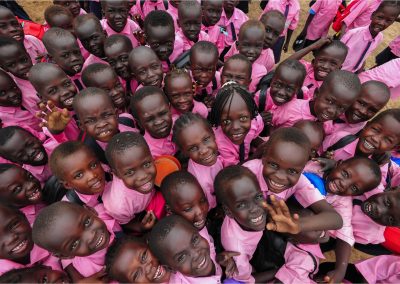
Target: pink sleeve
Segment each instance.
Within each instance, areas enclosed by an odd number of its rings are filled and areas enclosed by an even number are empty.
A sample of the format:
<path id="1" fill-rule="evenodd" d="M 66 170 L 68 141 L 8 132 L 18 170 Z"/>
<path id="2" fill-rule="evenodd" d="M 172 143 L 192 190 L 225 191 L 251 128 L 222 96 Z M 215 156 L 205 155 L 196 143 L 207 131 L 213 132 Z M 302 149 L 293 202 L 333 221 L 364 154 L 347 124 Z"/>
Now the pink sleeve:
<path id="1" fill-rule="evenodd" d="M 321 194 L 311 183 L 304 175 L 301 175 L 299 180 L 295 186 L 295 190 L 294 195 L 299 203 L 305 208 L 306 208 L 315 203 L 319 201 L 324 199 L 324 198 Z"/>
<path id="2" fill-rule="evenodd" d="M 356 264 L 356 267 L 363 276 L 368 283 L 400 283 L 400 257 L 393 255 L 381 255 L 369 259 Z"/>
<path id="3" fill-rule="evenodd" d="M 343 220 L 343 228 L 329 232 L 331 235 L 344 241 L 353 247 L 355 241 L 353 234 L 353 228 L 351 224 L 352 214 L 352 198 L 345 196 L 343 197 L 339 196 L 336 202 L 331 204 L 338 213 L 339 213 Z M 329 202 L 329 197 L 327 197 L 327 201 Z"/>
<path id="4" fill-rule="evenodd" d="M 311 7 L 310 9 L 314 11 L 316 13 L 318 13 L 319 9 L 321 8 L 322 0 L 317 0 Z"/>
<path id="5" fill-rule="evenodd" d="M 300 8 L 296 5 L 296 9 L 297 9 L 291 22 L 288 28 L 288 29 L 293 30 L 295 30 L 297 28 L 299 21 L 300 12 Z"/>
<path id="6" fill-rule="evenodd" d="M 351 10 L 349 14 L 343 21 L 346 25 L 348 28 L 352 22 L 353 23 L 356 18 L 362 13 L 367 6 L 369 1 L 365 0 L 360 0 Z"/>

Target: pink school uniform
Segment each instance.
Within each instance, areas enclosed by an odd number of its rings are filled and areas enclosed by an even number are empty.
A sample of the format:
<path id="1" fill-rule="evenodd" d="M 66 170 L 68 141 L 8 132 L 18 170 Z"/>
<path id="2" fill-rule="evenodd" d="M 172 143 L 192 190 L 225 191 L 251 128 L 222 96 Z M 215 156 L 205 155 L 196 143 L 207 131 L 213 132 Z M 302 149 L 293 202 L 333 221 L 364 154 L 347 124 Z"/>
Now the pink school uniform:
<path id="1" fill-rule="evenodd" d="M 263 49 L 260 55 L 254 63 L 260 64 L 260 65 L 264 66 L 267 70 L 269 72 L 273 69 L 275 65 L 275 61 L 272 49 L 270 48 L 266 48 L 268 49 Z"/>
<path id="2" fill-rule="evenodd" d="M 239 30 L 242 24 L 249 20 L 248 16 L 242 11 L 235 7 L 232 16 L 228 20 L 227 15 L 226 16 L 224 9 L 221 15 L 221 21 L 226 28 L 226 32 L 229 34 L 225 37 L 225 45 L 228 46 L 233 44 L 238 38 Z"/>
<path id="3" fill-rule="evenodd" d="M 340 120 L 337 120 L 333 122 L 333 133 L 340 131 L 345 131 L 349 133 L 350 134 L 355 134 L 357 133 L 364 128 L 367 123 L 368 122 L 361 122 L 353 124 L 348 123 L 346 118 L 344 114 L 340 116 Z"/>
<path id="4" fill-rule="evenodd" d="M 74 191 L 75 193 L 84 204 L 90 207 L 94 207 L 98 205 L 100 203 L 99 200 L 101 196 L 101 194 L 96 194 L 92 195 L 84 194 L 80 193 L 75 190 Z M 62 201 L 64 201 L 71 202 L 65 195 L 62 199 Z M 106 187 L 110 185 L 110 183 L 109 182 L 106 186 Z M 104 192 L 106 190 L 105 188 Z"/>
<path id="5" fill-rule="evenodd" d="M 225 39 L 227 36 L 221 28 L 220 25 L 223 25 L 221 19 L 218 23 L 213 26 L 206 27 L 202 23 L 201 27 L 201 31 L 207 33 L 209 37 L 209 41 L 214 43 L 216 46 L 220 55 L 223 50 L 224 50 L 225 46 Z"/>
<path id="6" fill-rule="evenodd" d="M 348 54 L 342 66 L 342 70 L 354 72 L 358 71 L 362 66 L 366 59 L 378 46 L 382 42 L 383 38 L 383 35 L 381 31 L 374 39 L 369 30 L 369 26 L 363 26 L 365 27 L 356 28 L 349 31 L 341 38 L 341 41 L 347 45 L 348 49 Z"/>
<path id="7" fill-rule="evenodd" d="M 174 48 L 172 53 L 169 57 L 167 61 L 161 61 L 163 69 L 163 72 L 166 73 L 169 71 L 170 71 L 170 66 L 173 61 L 181 55 L 184 51 L 183 46 L 183 42 L 180 37 L 175 37 Z"/>
<path id="8" fill-rule="evenodd" d="M 346 25 L 347 27 L 346 32 L 352 29 L 369 25 L 370 21 L 371 23 L 371 19 L 370 19 L 372 14 L 378 7 L 383 0 L 362 0 L 357 3 L 351 8 L 350 13 L 343 21 Z"/>
<path id="9" fill-rule="evenodd" d="M 176 31 L 179 27 L 179 26 L 177 22 L 178 16 L 178 8 L 174 7 L 174 6 L 170 4 L 169 3 L 168 8 L 166 11 L 170 14 L 174 21 L 174 26 Z"/>
<path id="10" fill-rule="evenodd" d="M 362 211 L 360 206 L 357 205 L 353 206 L 352 219 L 352 224 L 354 237 L 356 243 L 367 244 L 379 244 L 385 241 L 384 234 L 386 227 L 376 223 L 366 215 Z"/>
<path id="11" fill-rule="evenodd" d="M 323 81 L 317 81 L 315 78 L 315 73 L 314 75 L 315 70 L 310 62 L 304 60 L 300 60 L 300 61 L 304 66 L 306 69 L 306 76 L 303 85 L 304 86 L 309 90 L 308 92 L 304 94 L 304 99 L 307 100 L 311 100 L 316 89 L 320 87 L 322 85 Z"/>
<path id="12" fill-rule="evenodd" d="M 196 94 L 202 94 L 200 95 L 206 94 L 211 96 L 211 95 L 215 97 L 218 91 L 221 86 L 221 80 L 220 82 L 221 76 L 221 75 L 219 71 L 216 71 L 214 76 L 211 82 L 205 87 L 204 88 L 196 87 Z M 192 72 L 190 72 L 191 77 L 194 79 Z"/>
<path id="13" fill-rule="evenodd" d="M 214 131 L 215 132 L 216 140 L 218 147 L 219 152 L 223 161 L 225 167 L 231 165 L 237 165 L 240 161 L 240 146 L 233 143 L 223 132 L 221 127 L 217 127 Z M 247 160 L 250 150 L 250 144 L 254 139 L 258 137 L 264 128 L 264 124 L 261 116 L 259 115 L 252 120 L 250 129 L 245 138 L 243 143 L 244 145 L 244 160 Z"/>
<path id="14" fill-rule="evenodd" d="M 151 11 L 158 10 L 166 10 L 166 8 L 164 4 L 164 0 L 158 0 L 154 1 L 144 1 L 141 3 L 142 1 L 136 1 L 136 5 L 140 11 L 141 13 L 142 19 L 144 19 Z M 168 5 L 168 10 L 171 6 L 173 5 Z"/>
<path id="15" fill-rule="evenodd" d="M 45 204 L 41 203 L 39 204 L 29 205 L 18 209 L 26 216 L 26 217 L 29 223 L 32 225 L 41 209 L 45 208 Z"/>
<path id="16" fill-rule="evenodd" d="M 158 157 L 162 155 L 174 155 L 176 152 L 176 146 L 174 142 L 172 142 L 172 133 L 165 138 L 159 139 L 154 138 L 147 132 L 145 132 L 144 137 L 150 149 L 151 154 L 154 158 Z"/>
<path id="17" fill-rule="evenodd" d="M 127 36 L 131 41 L 134 48 L 135 47 L 139 46 L 139 43 L 135 37 L 133 33 L 136 31 L 140 30 L 140 28 L 138 24 L 132 20 L 128 19 L 126 24 L 124 28 L 121 32 L 118 33 L 113 30 L 108 24 L 107 19 L 103 19 L 100 21 L 102 26 L 103 30 L 105 30 L 108 36 L 115 34 L 119 34 Z M 150 2 L 151 1 L 146 1 L 146 3 Z"/>
<path id="18" fill-rule="evenodd" d="M 298 1 L 299 0 L 269 0 L 268 3 L 264 9 L 262 14 L 266 13 L 268 11 L 273 10 L 277 10 L 281 12 L 285 15 L 286 14 L 285 12 L 287 8 L 288 10 L 285 25 L 285 27 L 281 35 L 282 36 L 286 36 L 287 32 L 288 29 L 295 30 L 297 26 L 299 21 L 300 9 L 300 5 Z"/>
<path id="19" fill-rule="evenodd" d="M 360 262 L 355 265 L 357 269 L 363 276 L 365 280 L 369 283 L 400 283 L 400 256 L 396 255 L 380 255 Z"/>
<path id="20" fill-rule="evenodd" d="M 0 118 L 3 124 L 10 125 L 22 125 L 27 126 L 37 131 L 41 131 L 41 128 L 39 126 L 40 120 L 34 116 L 31 112 L 29 112 L 26 110 L 21 109 L 21 107 L 8 107 L 0 106 Z"/>
<path id="21" fill-rule="evenodd" d="M 397 36 L 395 39 L 390 42 L 389 46 L 392 53 L 398 57 L 400 57 L 400 36 Z"/>
<path id="22" fill-rule="evenodd" d="M 40 101 L 36 91 L 32 85 L 28 80 L 21 79 L 14 76 L 13 76 L 9 73 L 12 77 L 20 89 L 22 93 L 22 106 L 33 115 L 35 115 L 38 110 L 39 112 L 38 104 Z"/>
<path id="23" fill-rule="evenodd" d="M 176 32 L 176 40 L 178 37 L 181 42 L 182 40 L 183 48 L 183 52 L 184 52 L 191 49 L 191 48 L 195 43 L 187 38 L 183 33 L 181 29 L 178 29 Z M 200 31 L 198 41 L 210 41 L 209 35 L 205 32 L 204 31 Z"/>
<path id="24" fill-rule="evenodd" d="M 90 54 L 86 59 L 83 65 L 82 70 L 83 70 L 88 66 L 95 63 L 100 63 L 104 64 L 109 65 L 108 62 L 103 59 L 96 56 L 92 54 Z"/>
<path id="25" fill-rule="evenodd" d="M 192 113 L 196 113 L 203 117 L 203 118 L 207 118 L 208 114 L 208 110 L 206 106 L 202 103 L 194 100 L 194 102 L 193 100 L 194 105 L 191 111 Z M 183 113 L 181 113 L 176 109 L 173 107 L 171 107 L 171 111 L 172 115 L 180 116 Z"/>
<path id="26" fill-rule="evenodd" d="M 25 35 L 24 38 L 23 45 L 24 43 L 25 48 L 29 55 L 34 65 L 36 62 L 40 62 L 40 60 L 38 61 L 37 57 L 43 56 L 47 53 L 46 49 L 41 41 L 37 38 L 33 36 L 29 35 Z"/>

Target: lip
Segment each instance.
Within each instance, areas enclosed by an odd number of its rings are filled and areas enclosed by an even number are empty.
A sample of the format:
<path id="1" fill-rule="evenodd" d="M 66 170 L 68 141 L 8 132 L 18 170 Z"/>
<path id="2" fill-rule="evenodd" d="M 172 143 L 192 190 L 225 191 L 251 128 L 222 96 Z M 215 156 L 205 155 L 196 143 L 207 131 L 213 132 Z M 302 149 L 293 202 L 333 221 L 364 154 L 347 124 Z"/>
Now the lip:
<path id="1" fill-rule="evenodd" d="M 154 277 L 153 275 L 153 280 L 158 280 L 160 279 L 165 275 L 166 271 L 164 267 L 160 265 L 159 264 L 156 270 Z"/>
<path id="2" fill-rule="evenodd" d="M 23 36 L 19 34 L 15 34 L 17 35 L 13 35 L 12 38 L 16 39 L 17 41 L 21 41 L 23 38 Z"/>
<path id="3" fill-rule="evenodd" d="M 265 214 L 261 213 L 260 215 L 254 218 L 250 218 L 250 222 L 253 226 L 257 226 L 261 225 L 264 221 L 265 217 Z"/>
<path id="4" fill-rule="evenodd" d="M 278 192 L 278 193 L 283 191 L 285 190 L 287 186 L 286 185 L 275 182 L 270 179 L 267 179 L 267 184 L 269 189 L 273 189 L 277 190 L 272 192 Z"/>
<path id="5" fill-rule="evenodd" d="M 97 133 L 97 137 L 100 138 L 105 138 L 109 136 L 110 134 L 111 136 L 112 131 L 108 129 L 100 131 Z"/>
<path id="6" fill-rule="evenodd" d="M 150 81 L 148 85 L 153 86 L 158 86 L 160 82 L 160 81 L 161 80 L 157 79 L 155 80 L 151 82 Z"/>
<path id="7" fill-rule="evenodd" d="M 242 141 L 244 139 L 245 135 L 245 133 L 241 132 L 243 133 L 238 133 L 230 134 L 231 141 L 235 143 L 236 141 L 237 143 Z"/>
<path id="8" fill-rule="evenodd" d="M 328 115 L 329 114 L 324 113 L 323 113 L 319 116 L 321 117 L 321 121 L 328 121 L 333 119 Z"/>
<path id="9" fill-rule="evenodd" d="M 103 181 L 102 179 L 96 179 L 96 180 L 92 182 L 89 186 L 91 188 L 97 190 L 95 189 L 99 190 L 97 189 L 102 189 Z"/>
<path id="10" fill-rule="evenodd" d="M 377 149 L 377 147 L 372 143 L 366 140 L 368 139 L 364 138 L 362 142 L 362 146 L 367 150 L 369 151 L 373 151 Z"/>
<path id="11" fill-rule="evenodd" d="M 287 98 L 286 97 L 278 96 L 274 96 L 273 99 L 275 102 L 282 104 L 287 102 Z"/>
<path id="12" fill-rule="evenodd" d="M 318 69 L 317 74 L 320 78 L 324 78 L 329 75 L 328 71 L 320 70 L 319 71 Z"/>
<path id="13" fill-rule="evenodd" d="M 123 96 L 115 96 L 113 99 L 115 105 L 120 105 L 125 104 L 125 100 Z"/>
<path id="14" fill-rule="evenodd" d="M 153 189 L 154 185 L 152 181 L 148 181 L 142 185 L 138 186 L 137 189 L 139 191 L 143 193 L 150 193 Z"/>
<path id="15" fill-rule="evenodd" d="M 28 246 L 29 243 L 27 239 L 25 239 L 17 243 L 15 247 L 13 247 L 12 251 L 11 249 L 11 254 L 19 254 L 26 250 Z"/>
<path id="16" fill-rule="evenodd" d="M 68 106 L 72 106 L 74 97 L 71 97 L 64 99 L 63 102 L 64 105 L 70 107 Z"/>
<path id="17" fill-rule="evenodd" d="M 72 66 L 71 65 L 71 69 L 76 73 L 80 72 L 82 68 L 83 65 L 81 64 L 76 64 Z"/>
<path id="18" fill-rule="evenodd" d="M 216 153 L 212 153 L 206 157 L 200 160 L 205 164 L 207 165 L 211 164 L 214 164 L 217 157 Z"/>
<path id="19" fill-rule="evenodd" d="M 37 201 L 41 198 L 42 194 L 41 189 L 38 185 L 35 185 L 32 190 L 29 191 L 29 194 L 27 191 L 26 195 L 28 199 L 28 200 L 32 202 Z"/>
<path id="20" fill-rule="evenodd" d="M 365 201 L 362 206 L 362 211 L 368 216 L 372 218 L 376 218 L 378 217 L 378 213 L 375 207 L 371 202 Z"/>
<path id="21" fill-rule="evenodd" d="M 338 185 L 337 185 L 335 181 L 330 181 L 328 184 L 329 191 L 332 193 L 337 194 L 335 193 L 340 193 L 341 191 L 341 190 Z"/>
<path id="22" fill-rule="evenodd" d="M 45 155 L 42 151 L 38 150 L 36 150 L 32 158 L 33 161 L 38 162 L 42 161 L 44 159 Z"/>
<path id="23" fill-rule="evenodd" d="M 168 132 L 169 128 L 168 125 L 165 125 L 156 129 L 156 132 L 162 134 L 169 132 L 169 130 Z"/>
<path id="24" fill-rule="evenodd" d="M 353 111 L 352 118 L 354 121 L 365 121 L 366 119 L 363 115 L 358 113 L 358 112 L 355 111 L 354 113 Z"/>
<path id="25" fill-rule="evenodd" d="M 205 266 L 206 268 L 210 260 L 205 254 L 204 254 L 201 258 L 199 262 L 196 267 L 196 270 L 201 270 L 205 268 Z"/>
<path id="26" fill-rule="evenodd" d="M 202 219 L 202 220 L 194 222 L 193 224 L 194 226 L 195 227 L 199 229 L 203 228 L 206 222 L 206 219 Z"/>

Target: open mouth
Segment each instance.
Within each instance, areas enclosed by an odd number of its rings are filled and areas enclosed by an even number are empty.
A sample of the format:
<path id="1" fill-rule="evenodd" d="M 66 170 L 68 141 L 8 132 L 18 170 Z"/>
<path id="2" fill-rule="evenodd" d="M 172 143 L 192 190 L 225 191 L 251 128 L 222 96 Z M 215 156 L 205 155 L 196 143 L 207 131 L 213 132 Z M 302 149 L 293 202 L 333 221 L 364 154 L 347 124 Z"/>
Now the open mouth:
<path id="1" fill-rule="evenodd" d="M 206 266 L 207 262 L 207 259 L 204 255 L 197 267 L 198 270 L 200 270 L 204 268 Z"/>
<path id="2" fill-rule="evenodd" d="M 37 151 L 34 156 L 33 159 L 33 161 L 38 162 L 42 161 L 43 160 L 45 155 L 44 154 L 42 151 Z"/>
<path id="3" fill-rule="evenodd" d="M 102 180 L 97 180 L 89 187 L 96 190 L 97 189 L 101 189 L 102 187 Z"/>
<path id="4" fill-rule="evenodd" d="M 320 78 L 326 78 L 324 77 L 328 76 L 329 73 L 327 71 L 319 70 L 318 69 L 317 74 Z"/>
<path id="5" fill-rule="evenodd" d="M 278 183 L 273 181 L 274 180 L 268 179 L 268 181 L 271 186 L 276 188 L 277 189 L 281 190 L 285 188 L 286 186 L 283 184 Z"/>
<path id="6" fill-rule="evenodd" d="M 213 161 L 213 160 L 215 157 L 216 156 L 215 153 L 211 153 L 210 155 L 203 159 L 201 160 L 206 163 Z"/>
<path id="7" fill-rule="evenodd" d="M 146 182 L 146 183 L 142 185 L 137 188 L 139 191 L 148 193 L 148 192 L 152 191 L 153 187 L 153 182 L 151 181 L 150 181 Z"/>
<path id="8" fill-rule="evenodd" d="M 102 246 L 105 240 L 105 234 L 106 233 L 102 232 L 99 237 L 95 245 L 95 249 L 97 249 Z"/>
<path id="9" fill-rule="evenodd" d="M 261 215 L 255 218 L 250 219 L 250 222 L 254 225 L 258 225 L 262 224 L 264 219 L 264 215 L 262 213 Z"/>
<path id="10" fill-rule="evenodd" d="M 319 237 L 321 239 L 325 237 L 326 235 L 326 231 L 322 231 Z"/>
<path id="11" fill-rule="evenodd" d="M 358 114 L 357 112 L 353 112 L 352 117 L 353 120 L 356 121 L 364 121 L 366 120 L 363 115 Z"/>
<path id="12" fill-rule="evenodd" d="M 330 192 L 335 193 L 339 193 L 340 191 L 339 187 L 338 187 L 334 181 L 330 181 L 332 182 L 329 182 L 328 187 L 330 191 Z"/>
<path id="13" fill-rule="evenodd" d="M 28 200 L 32 201 L 36 201 L 40 199 L 41 195 L 41 191 L 39 187 L 36 186 L 33 191 L 29 194 L 27 196 Z"/>
<path id="14" fill-rule="evenodd" d="M 193 225 L 197 228 L 203 228 L 206 222 L 206 220 L 204 219 L 201 220 L 193 223 Z"/>
<path id="15" fill-rule="evenodd" d="M 372 151 L 376 149 L 376 147 L 370 143 L 365 139 L 364 138 L 363 144 L 365 148 Z"/>
<path id="16" fill-rule="evenodd" d="M 376 218 L 378 217 L 378 213 L 371 202 L 364 202 L 362 206 L 363 212 L 367 215 L 372 218 Z"/>
<path id="17" fill-rule="evenodd" d="M 158 280 L 162 278 L 164 276 L 165 272 L 166 272 L 164 267 L 160 265 L 157 268 L 156 272 L 153 278 L 153 280 Z"/>
<path id="18" fill-rule="evenodd" d="M 11 37 L 18 41 L 22 40 L 23 36 L 22 38 L 22 35 L 18 34 L 14 35 Z"/>
<path id="19" fill-rule="evenodd" d="M 72 106 L 73 102 L 73 98 L 74 99 L 72 96 L 71 98 L 65 99 L 63 102 L 64 105 L 67 106 Z"/>
<path id="20" fill-rule="evenodd" d="M 287 98 L 286 97 L 278 96 L 274 96 L 273 98 L 275 102 L 280 103 L 278 104 L 282 104 L 286 102 L 287 102 Z"/>
<path id="21" fill-rule="evenodd" d="M 244 137 L 244 133 L 238 133 L 236 134 L 232 134 L 231 137 L 233 141 L 239 141 Z"/>
<path id="22" fill-rule="evenodd" d="M 15 246 L 11 251 L 11 252 L 15 254 L 20 253 L 26 249 L 28 245 L 28 241 L 26 239 L 22 241 Z"/>
<path id="23" fill-rule="evenodd" d="M 105 131 L 100 131 L 102 132 L 98 133 L 97 137 L 98 135 L 98 138 L 104 138 L 109 136 L 112 132 L 109 130 L 103 130 Z"/>

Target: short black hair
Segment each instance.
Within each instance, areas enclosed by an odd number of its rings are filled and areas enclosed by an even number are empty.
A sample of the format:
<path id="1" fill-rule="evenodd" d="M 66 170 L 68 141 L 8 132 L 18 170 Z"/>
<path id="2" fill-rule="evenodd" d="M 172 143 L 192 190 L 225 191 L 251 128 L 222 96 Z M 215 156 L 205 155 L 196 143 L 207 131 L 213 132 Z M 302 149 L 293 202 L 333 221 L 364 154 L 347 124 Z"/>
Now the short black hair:
<path id="1" fill-rule="evenodd" d="M 212 54 L 216 57 L 214 58 L 218 58 L 219 54 L 218 50 L 215 44 L 211 42 L 207 41 L 199 41 L 193 45 L 190 50 L 190 58 L 192 62 L 193 58 L 192 57 L 195 52 L 199 52 Z"/>
<path id="2" fill-rule="evenodd" d="M 161 191 L 164 198 L 165 198 L 166 204 L 171 205 L 173 197 L 173 192 L 175 192 L 179 190 L 180 185 L 188 184 L 192 183 L 193 184 L 197 184 L 201 189 L 201 187 L 198 181 L 194 175 L 188 172 L 183 170 L 179 170 L 171 173 L 164 178 L 161 184 Z"/>
<path id="3" fill-rule="evenodd" d="M 230 57 L 225 61 L 225 65 L 230 62 L 233 61 L 240 61 L 244 62 L 247 66 L 250 78 L 251 78 L 252 72 L 252 64 L 250 60 L 245 56 L 242 54 L 238 53 Z M 225 69 L 225 66 L 224 67 Z"/>
<path id="4" fill-rule="evenodd" d="M 180 2 L 178 8 L 178 19 L 181 19 L 183 14 L 187 11 L 190 11 L 194 9 L 198 9 L 201 15 L 201 5 L 198 1 L 194 0 L 186 0 Z"/>
<path id="5" fill-rule="evenodd" d="M 286 20 L 286 18 L 283 13 L 277 10 L 271 10 L 261 15 L 260 20 L 263 24 L 265 20 L 266 22 L 267 17 L 276 17 L 280 19 L 284 24 Z"/>
<path id="6" fill-rule="evenodd" d="M 28 75 L 29 80 L 36 90 L 38 90 L 43 82 L 48 82 L 46 79 L 48 78 L 42 78 L 41 73 L 45 70 L 54 70 L 54 72 L 59 72 L 63 73 L 67 76 L 63 70 L 58 65 L 51 63 L 43 62 L 39 62 L 41 63 L 37 63 L 32 66 Z"/>
<path id="7" fill-rule="evenodd" d="M 50 55 L 54 52 L 53 44 L 56 40 L 61 42 L 68 38 L 73 40 L 76 41 L 75 37 L 71 32 L 61 28 L 55 27 L 53 27 L 48 30 L 45 33 L 42 39 L 42 41 L 46 49 Z"/>
<path id="8" fill-rule="evenodd" d="M 173 129 L 172 139 L 175 144 L 179 147 L 181 147 L 180 143 L 178 138 L 181 132 L 187 127 L 197 122 L 203 123 L 209 130 L 212 133 L 214 133 L 212 128 L 209 122 L 204 118 L 198 114 L 190 112 L 188 112 L 183 114 L 174 122 Z"/>
<path id="9" fill-rule="evenodd" d="M 329 85 L 330 84 L 332 84 L 332 86 L 336 86 L 340 85 L 345 87 L 348 90 L 350 90 L 356 94 L 359 94 L 361 90 L 361 83 L 359 77 L 355 74 L 349 71 L 343 70 L 335 70 L 331 72 L 330 72 L 326 78 L 324 80 L 320 88 L 322 89 Z"/>
<path id="10" fill-rule="evenodd" d="M 92 79 L 99 73 L 103 72 L 106 70 L 111 73 L 115 75 L 116 78 L 118 78 L 117 75 L 114 70 L 110 65 L 102 63 L 95 63 L 88 65 L 83 71 L 81 77 L 83 84 L 87 87 L 96 87 L 95 84 Z"/>
<path id="11" fill-rule="evenodd" d="M 305 150 L 308 154 L 308 157 L 311 151 L 311 146 L 310 142 L 308 138 L 300 129 L 293 127 L 288 127 L 284 128 L 280 128 L 274 131 L 271 135 L 266 145 L 266 149 L 276 141 L 288 142 L 293 143 L 299 146 Z M 266 152 L 265 150 L 263 155 L 265 155 L 267 151 Z"/>
<path id="12" fill-rule="evenodd" d="M 386 1 L 382 1 L 378 8 L 373 12 L 376 13 L 381 10 L 385 8 L 386 7 L 396 8 L 399 9 L 399 14 L 400 12 L 400 1 L 396 0 L 384 0 Z"/>
<path id="13" fill-rule="evenodd" d="M 277 70 L 282 68 L 285 67 L 289 68 L 296 71 L 300 72 L 302 77 L 301 80 L 301 85 L 303 85 L 304 80 L 307 74 L 307 72 L 304 66 L 299 60 L 293 59 L 287 59 L 279 64 L 276 69 L 275 73 L 276 75 Z"/>
<path id="14" fill-rule="evenodd" d="M 164 80 L 164 91 L 167 95 L 167 92 L 166 91 L 170 84 L 170 82 L 169 81 L 174 78 L 181 77 L 185 77 L 191 81 L 192 81 L 192 78 L 190 74 L 186 69 L 174 68 L 165 75 Z"/>
<path id="15" fill-rule="evenodd" d="M 45 9 L 44 16 L 45 20 L 50 27 L 55 27 L 55 22 L 54 24 L 52 16 L 65 15 L 71 17 L 71 25 L 72 23 L 73 16 L 72 14 L 69 10 L 63 6 L 59 5 L 51 5 Z"/>
<path id="16" fill-rule="evenodd" d="M 128 47 L 131 51 L 133 48 L 133 46 L 131 41 L 127 36 L 120 34 L 115 34 L 110 36 L 109 36 L 105 39 L 104 44 L 104 48 L 108 48 L 117 43 L 122 43 Z"/>
<path id="17" fill-rule="evenodd" d="M 161 10 L 154 10 L 147 14 L 147 15 L 144 20 L 143 28 L 146 34 L 148 34 L 150 26 L 151 27 L 156 27 L 160 26 L 169 27 L 173 30 L 174 30 L 174 21 L 172 17 L 168 12 Z"/>
<path id="18" fill-rule="evenodd" d="M 299 129 L 301 129 L 304 127 L 310 127 L 322 137 L 322 141 L 325 137 L 325 132 L 323 126 L 323 124 L 319 122 L 310 120 L 302 120 L 298 121 L 292 126 Z"/>
<path id="19" fill-rule="evenodd" d="M 140 46 L 133 48 L 129 55 L 129 60 L 128 58 L 129 66 L 129 67 L 131 71 L 132 72 L 136 66 L 135 65 L 133 61 L 134 61 L 136 57 L 140 57 L 143 56 L 143 52 L 145 54 L 150 54 L 152 55 L 159 60 L 157 55 L 154 51 L 154 50 L 149 47 L 145 46 Z"/>
<path id="20" fill-rule="evenodd" d="M 169 104 L 169 101 L 167 97 L 164 93 L 163 90 L 157 87 L 153 86 L 143 86 L 143 87 L 136 91 L 130 101 L 130 108 L 133 115 L 136 119 L 138 119 L 136 106 L 137 108 L 137 103 L 141 101 L 145 98 L 149 96 L 156 95 L 156 94 L 161 95 L 167 104 Z"/>
<path id="21" fill-rule="evenodd" d="M 240 26 L 238 38 L 242 38 L 246 30 L 252 27 L 259 28 L 263 33 L 265 37 L 265 27 L 262 23 L 262 22 L 258 20 L 250 19 L 245 22 Z"/>
<path id="22" fill-rule="evenodd" d="M 4 173 L 5 171 L 6 173 L 9 169 L 16 168 L 20 167 L 15 164 L 7 163 L 0 163 L 0 175 Z"/>
<path id="23" fill-rule="evenodd" d="M 370 80 L 361 84 L 361 88 L 365 88 L 369 86 L 373 86 L 378 89 L 379 89 L 379 96 L 382 96 L 386 98 L 386 101 L 389 101 L 391 94 L 388 85 L 383 82 L 375 80 Z"/>
<path id="24" fill-rule="evenodd" d="M 87 13 L 89 14 L 78 15 L 74 20 L 73 25 L 75 30 L 81 25 L 89 21 L 93 21 L 95 24 L 97 29 L 103 31 L 103 29 L 99 19 L 93 14 L 91 13 Z"/>
<path id="25" fill-rule="evenodd" d="M 314 57 L 318 56 L 318 54 L 324 50 L 329 48 L 332 47 L 336 48 L 340 50 L 344 53 L 344 58 L 346 58 L 348 53 L 348 48 L 346 44 L 339 40 L 332 40 L 331 42 L 327 43 L 321 47 L 317 50 L 313 51 L 313 53 Z"/>
<path id="26" fill-rule="evenodd" d="M 104 97 L 108 102 L 109 100 L 110 105 L 114 106 L 114 105 L 111 98 L 108 94 L 107 92 L 102 89 L 93 87 L 90 87 L 83 89 L 79 94 L 74 97 L 73 104 L 73 108 L 79 120 L 79 114 L 78 110 L 80 105 L 82 101 L 88 97 L 96 96 L 100 96 Z"/>
<path id="27" fill-rule="evenodd" d="M 375 188 L 380 184 L 382 177 L 382 175 L 380 167 L 377 162 L 367 157 L 358 156 L 354 156 L 356 157 L 353 157 L 343 161 L 343 163 L 360 162 L 365 162 L 367 166 L 371 171 L 372 174 L 375 179 L 369 186 L 370 190 L 374 189 Z"/>
<path id="28" fill-rule="evenodd" d="M 400 123 L 400 108 L 391 108 L 393 109 L 388 109 L 381 112 L 369 122 L 372 122 L 370 123 L 381 120 L 382 118 L 386 116 L 390 116 L 392 117 Z M 0 144 L 1 146 L 1 141 Z"/>

